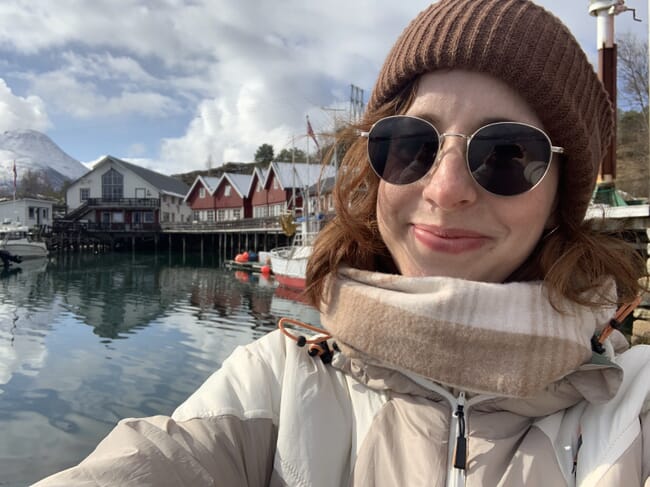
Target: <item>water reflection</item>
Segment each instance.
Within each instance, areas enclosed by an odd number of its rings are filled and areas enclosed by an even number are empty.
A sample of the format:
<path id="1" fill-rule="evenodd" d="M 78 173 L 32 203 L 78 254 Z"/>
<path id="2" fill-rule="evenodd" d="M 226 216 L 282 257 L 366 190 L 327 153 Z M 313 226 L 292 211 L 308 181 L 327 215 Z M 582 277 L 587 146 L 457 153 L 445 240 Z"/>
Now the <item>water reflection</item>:
<path id="1" fill-rule="evenodd" d="M 319 319 L 313 310 L 278 291 L 272 281 L 255 275 L 239 274 L 219 268 L 218 261 L 188 257 L 182 260 L 172 255 L 105 254 L 99 255 L 75 254 L 24 266 L 0 276 L 0 486 L 23 485 L 75 463 L 85 456 L 119 419 L 129 416 L 168 414 L 207 378 L 238 345 L 247 343 L 274 329 L 279 316 L 286 315 L 314 323 Z"/>

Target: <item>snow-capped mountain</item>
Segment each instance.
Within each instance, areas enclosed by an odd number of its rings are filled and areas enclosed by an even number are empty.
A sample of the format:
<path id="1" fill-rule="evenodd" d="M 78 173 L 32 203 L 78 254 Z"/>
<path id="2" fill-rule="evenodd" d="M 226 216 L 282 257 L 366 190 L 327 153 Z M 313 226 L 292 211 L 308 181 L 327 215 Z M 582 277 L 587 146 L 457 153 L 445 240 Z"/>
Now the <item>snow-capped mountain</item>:
<path id="1" fill-rule="evenodd" d="M 88 168 L 78 161 L 67 154 L 60 148 L 46 135 L 40 132 L 32 130 L 14 130 L 0 133 L 0 187 L 13 186 L 13 165 L 15 160 L 18 182 L 28 170 L 39 172 L 46 176 L 51 185 L 57 189 L 67 180 L 74 180 L 88 172 Z"/>

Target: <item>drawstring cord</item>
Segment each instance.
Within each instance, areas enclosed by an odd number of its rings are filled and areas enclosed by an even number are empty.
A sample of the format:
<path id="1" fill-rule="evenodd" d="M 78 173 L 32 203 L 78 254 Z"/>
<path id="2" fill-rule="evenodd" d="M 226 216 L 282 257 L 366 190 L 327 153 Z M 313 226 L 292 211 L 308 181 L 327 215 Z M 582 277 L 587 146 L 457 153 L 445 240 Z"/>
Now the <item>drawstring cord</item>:
<path id="1" fill-rule="evenodd" d="M 292 340 L 296 342 L 299 347 L 303 347 L 307 345 L 308 354 L 313 357 L 320 357 L 323 363 L 327 364 L 331 362 L 334 351 L 338 351 L 337 343 L 333 343 L 331 350 L 327 341 L 331 339 L 332 335 L 328 333 L 321 328 L 316 327 L 291 318 L 283 317 L 278 322 L 278 327 L 283 334 Z M 286 326 L 287 324 L 306 329 L 319 334 L 319 335 L 309 339 L 303 335 L 293 335 Z"/>
<path id="2" fill-rule="evenodd" d="M 639 294 L 633 301 L 624 304 L 620 306 L 613 317 L 602 331 L 599 336 L 594 336 L 592 339 L 592 349 L 596 352 L 601 354 L 605 352 L 604 345 L 605 340 L 612 334 L 614 330 L 619 330 L 621 327 L 626 317 L 640 304 L 642 298 Z"/>

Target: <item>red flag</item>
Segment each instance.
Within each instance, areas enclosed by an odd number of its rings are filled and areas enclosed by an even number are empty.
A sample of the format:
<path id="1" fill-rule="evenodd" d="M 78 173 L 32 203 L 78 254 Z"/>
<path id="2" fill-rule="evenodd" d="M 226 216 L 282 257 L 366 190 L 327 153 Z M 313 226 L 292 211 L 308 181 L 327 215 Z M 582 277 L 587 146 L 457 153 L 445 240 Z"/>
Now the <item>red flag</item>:
<path id="1" fill-rule="evenodd" d="M 312 138 L 312 139 L 319 151 L 320 149 L 320 148 L 315 136 L 314 132 L 310 123 L 308 116 L 306 117 L 307 123 L 307 135 Z"/>

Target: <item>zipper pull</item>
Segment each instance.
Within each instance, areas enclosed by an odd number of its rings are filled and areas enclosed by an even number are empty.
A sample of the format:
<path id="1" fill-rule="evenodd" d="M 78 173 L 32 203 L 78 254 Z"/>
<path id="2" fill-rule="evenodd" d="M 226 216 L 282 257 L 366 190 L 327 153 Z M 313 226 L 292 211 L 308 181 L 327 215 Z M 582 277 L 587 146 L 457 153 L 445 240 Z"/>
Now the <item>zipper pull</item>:
<path id="1" fill-rule="evenodd" d="M 465 470 L 466 469 L 467 455 L 467 440 L 465 436 L 465 425 L 464 402 L 464 392 L 461 392 L 458 399 L 456 410 L 454 414 L 456 416 L 458 423 L 458 434 L 456 440 L 456 445 L 454 455 L 454 468 Z"/>

